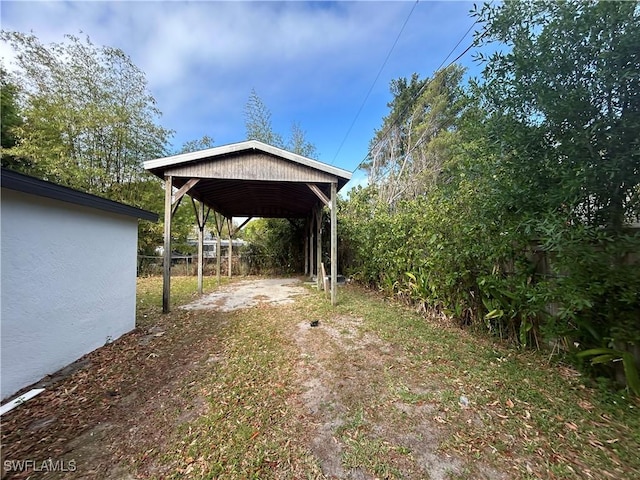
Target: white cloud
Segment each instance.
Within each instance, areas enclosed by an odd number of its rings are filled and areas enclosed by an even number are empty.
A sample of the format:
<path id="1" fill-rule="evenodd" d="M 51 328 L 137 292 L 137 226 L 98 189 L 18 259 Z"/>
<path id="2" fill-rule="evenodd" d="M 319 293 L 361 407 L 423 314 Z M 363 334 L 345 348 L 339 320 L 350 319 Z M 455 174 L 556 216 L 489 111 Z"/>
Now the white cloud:
<path id="1" fill-rule="evenodd" d="M 61 41 L 63 34 L 84 31 L 96 44 L 120 47 L 146 74 L 150 88 L 164 114 L 165 126 L 177 130 L 176 145 L 207 133 L 220 142 L 240 140 L 244 133 L 243 110 L 251 88 L 255 88 L 274 114 L 274 122 L 289 126 L 292 121 L 334 131 L 321 137 L 332 138 L 332 146 L 324 148 L 326 155 L 332 156 L 371 84 L 408 14 L 414 2 L 99 2 L 4 2 L 0 4 L 4 29 L 32 32 L 45 43 Z M 472 22 L 463 14 L 469 8 L 462 4 L 422 2 L 417 6 L 369 101 L 376 103 L 373 122 L 379 123 L 386 104 L 389 79 L 409 75 L 415 71 L 430 74 Z M 0 56 L 8 54 L 5 45 L 0 45 Z M 310 139 L 320 136 L 309 130 Z"/>
<path id="2" fill-rule="evenodd" d="M 403 10 L 397 5 L 382 9 L 364 8 L 365 4 L 351 3 L 330 9 L 311 7 L 303 3 L 241 3 L 176 4 L 168 3 L 153 10 L 153 22 L 158 26 L 144 42 L 141 58 L 146 71 L 156 85 L 172 84 L 192 74 L 195 69 L 209 73 L 216 78 L 249 78 L 270 73 L 272 83 L 288 83 L 299 77 L 320 76 L 347 68 L 354 70 L 367 66 L 372 57 L 377 57 L 377 64 L 383 57 L 378 44 L 388 44 L 388 31 L 398 23 L 393 19 Z"/>

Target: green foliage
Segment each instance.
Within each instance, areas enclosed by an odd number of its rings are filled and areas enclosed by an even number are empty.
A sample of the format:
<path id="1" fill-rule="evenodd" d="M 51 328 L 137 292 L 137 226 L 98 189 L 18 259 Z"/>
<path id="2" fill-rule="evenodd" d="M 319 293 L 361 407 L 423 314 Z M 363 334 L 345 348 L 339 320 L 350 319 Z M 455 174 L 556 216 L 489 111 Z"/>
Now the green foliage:
<path id="1" fill-rule="evenodd" d="M 629 387 L 636 395 L 640 396 L 640 379 L 633 355 L 629 352 L 608 348 L 594 348 L 579 352 L 577 356 L 581 358 L 591 358 L 591 365 L 606 364 L 614 362 L 622 361 L 627 382 Z"/>
<path id="2" fill-rule="evenodd" d="M 465 69 L 457 65 L 453 65 L 438 72 L 431 78 L 421 80 L 416 73 L 410 79 L 402 78 L 391 81 L 391 91 L 395 98 L 387 105 L 391 110 L 389 115 L 383 119 L 383 125 L 376 133 L 371 143 L 370 156 L 364 167 L 368 170 L 370 183 L 375 184 L 380 201 L 391 205 L 399 200 L 413 198 L 426 192 L 435 182 L 443 166 L 451 157 L 451 148 L 456 140 L 455 126 L 468 101 L 460 87 L 460 82 Z"/>
<path id="3" fill-rule="evenodd" d="M 375 136 L 369 165 L 370 187 L 354 191 L 342 210 L 341 234 L 353 260 L 351 272 L 356 278 L 417 303 L 421 307 L 458 315 L 462 323 L 476 325 L 522 346 L 579 344 L 582 349 L 612 348 L 601 339 L 609 339 L 618 353 L 598 357 L 598 362 L 627 358 L 627 366 L 634 362 L 626 347 L 640 343 L 640 278 L 639 272 L 640 231 L 627 228 L 626 223 L 640 217 L 640 60 L 633 46 L 640 44 L 640 9 L 636 4 L 616 2 L 507 2 L 502 5 L 484 5 L 475 14 L 482 28 L 479 41 L 500 43 L 499 51 L 486 59 L 483 80 L 471 82 L 466 92 L 461 92 L 459 71 L 439 72 L 429 81 L 401 79 L 392 83 L 391 112 Z M 419 147 L 432 162 L 416 162 L 415 152 Z M 633 368 L 626 367 L 628 386 L 634 390 Z"/>
<path id="4" fill-rule="evenodd" d="M 558 313 L 545 323 L 544 329 L 548 336 L 566 335 L 583 345 L 599 347 L 600 338 L 611 338 L 616 342 L 636 344 L 640 339 L 640 327 L 637 322 L 640 308 L 638 265 L 632 256 L 640 250 L 640 235 L 625 230 L 625 222 L 639 218 L 637 199 L 640 178 L 640 62 L 634 46 L 640 42 L 640 10 L 636 4 L 617 2 L 540 2 L 530 5 L 508 2 L 499 7 L 484 6 L 476 17 L 484 25 L 483 42 L 497 41 L 509 46 L 488 59 L 484 74 L 485 82 L 479 90 L 489 115 L 486 137 L 496 140 L 489 146 L 498 161 L 503 187 L 494 200 L 514 213 L 509 222 L 530 243 L 539 242 L 549 265 L 545 277 L 538 279 L 536 287 L 545 300 L 558 306 Z"/>
<path id="5" fill-rule="evenodd" d="M 283 148 L 284 144 L 282 136 L 273 130 L 271 118 L 271 112 L 253 88 L 250 93 L 249 98 L 245 107 L 245 123 L 247 140 L 257 140 L 272 146 Z"/>
<path id="6" fill-rule="evenodd" d="M 213 138 L 207 135 L 203 135 L 200 139 L 196 140 L 190 140 L 184 143 L 182 147 L 178 153 L 187 153 L 213 148 L 215 142 Z"/>
<path id="7" fill-rule="evenodd" d="M 23 123 L 18 104 L 18 87 L 10 78 L 4 67 L 0 66 L 0 97 L 1 101 L 0 106 L 0 131 L 1 135 L 0 152 L 2 152 L 2 166 L 7 168 L 18 169 L 21 161 L 13 156 L 6 153 L 6 149 L 11 149 L 16 145 L 17 141 L 15 130 L 21 127 Z"/>
<path id="8" fill-rule="evenodd" d="M 94 45 L 88 37 L 83 39 L 68 34 L 62 43 L 42 44 L 34 35 L 3 31 L 0 38 L 13 49 L 16 55 L 14 79 L 10 83 L 2 76 L 2 101 L 3 165 L 40 178 L 156 212 L 162 212 L 164 195 L 160 183 L 143 169 L 141 161 L 164 156 L 170 132 L 158 124 L 160 113 L 153 97 L 148 90 L 145 75 L 122 50 Z M 152 254 L 161 241 L 162 226 L 141 222 L 139 227 L 140 253 Z"/>
<path id="9" fill-rule="evenodd" d="M 303 271 L 304 223 L 300 220 L 294 220 L 262 218 L 253 220 L 243 229 L 243 237 L 249 244 L 247 253 L 252 263 L 250 267 L 254 273 L 293 273 Z"/>
<path id="10" fill-rule="evenodd" d="M 310 142 L 306 139 L 306 133 L 298 123 L 292 123 L 290 138 L 285 147 L 287 150 L 309 158 L 315 158 L 317 151 L 315 145 Z"/>
<path id="11" fill-rule="evenodd" d="M 95 46 L 90 40 L 68 35 L 63 43 L 43 44 L 33 35 L 2 31 L 2 40 L 13 48 L 16 54 L 17 77 L 21 86 L 19 102 L 24 119 L 23 126 L 12 129 L 18 142 L 8 153 L 28 159 L 32 163 L 28 173 L 59 183 L 124 202 L 137 203 L 137 199 L 130 197 L 132 189 L 120 187 L 141 180 L 145 175 L 141 162 L 145 159 L 163 156 L 170 132 L 156 124 L 161 112 L 156 108 L 154 99 L 148 91 L 145 76 L 124 52 L 116 48 Z"/>
<path id="12" fill-rule="evenodd" d="M 640 128 L 640 61 L 636 48 L 640 39 L 640 8 L 633 2 L 537 2 L 532 5 L 510 1 L 499 7 L 485 6 L 476 17 L 484 25 L 483 42 L 501 42 L 508 47 L 491 56 L 486 63 L 482 94 L 492 119 L 489 135 L 500 142 L 500 152 L 510 166 L 521 174 L 515 186 L 524 189 L 542 188 L 548 194 L 545 203 L 552 208 L 566 211 L 575 222 L 599 225 L 619 231 L 626 221 L 640 213 L 633 205 L 640 176 L 640 140 L 637 133 Z M 539 201 L 542 195 L 534 195 L 531 200 Z"/>
<path id="13" fill-rule="evenodd" d="M 280 133 L 274 131 L 271 119 L 271 112 L 258 95 L 254 89 L 252 89 L 244 111 L 247 140 L 257 140 L 262 142 L 306 157 L 313 158 L 317 153 L 315 145 L 307 140 L 305 131 L 298 122 L 292 123 L 289 139 L 285 141 L 283 137 Z"/>

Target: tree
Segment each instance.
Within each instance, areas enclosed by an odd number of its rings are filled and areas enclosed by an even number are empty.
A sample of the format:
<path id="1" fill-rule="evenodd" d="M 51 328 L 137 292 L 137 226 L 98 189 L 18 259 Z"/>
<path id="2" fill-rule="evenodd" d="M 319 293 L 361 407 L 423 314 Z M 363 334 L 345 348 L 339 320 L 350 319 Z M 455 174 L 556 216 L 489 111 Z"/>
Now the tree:
<path id="1" fill-rule="evenodd" d="M 0 65 L 0 88 L 1 108 L 0 112 L 1 118 L 1 145 L 3 149 L 15 147 L 16 141 L 14 129 L 22 124 L 22 121 L 17 103 L 17 95 L 18 89 L 16 85 L 9 80 L 6 70 Z"/>
<path id="2" fill-rule="evenodd" d="M 198 151 L 208 149 L 213 147 L 215 142 L 213 138 L 205 134 L 201 139 L 195 140 L 190 140 L 184 143 L 182 147 L 178 153 L 186 153 Z"/>
<path id="3" fill-rule="evenodd" d="M 273 130 L 271 118 L 271 112 L 263 102 L 254 89 L 252 89 L 245 107 L 245 123 L 247 140 L 257 140 L 270 145 L 280 148 L 284 148 L 284 143 L 282 137 Z"/>
<path id="4" fill-rule="evenodd" d="M 316 146 L 306 139 L 306 133 L 301 127 L 299 123 L 294 122 L 291 127 L 291 133 L 290 138 L 287 144 L 286 149 L 294 153 L 310 158 L 314 158 L 316 154 Z"/>
<path id="5" fill-rule="evenodd" d="M 141 181 L 147 175 L 142 166 L 142 160 L 164 156 L 170 132 L 157 124 L 161 114 L 152 95 L 148 91 L 145 75 L 121 49 L 95 46 L 88 37 L 83 40 L 67 34 L 64 42 L 44 45 L 33 35 L 3 31 L 0 37 L 16 51 L 16 74 L 21 87 L 18 98 L 25 122 L 14 130 L 17 142 L 8 153 L 28 159 L 31 163 L 29 174 L 125 202 L 138 203 L 131 195 L 137 190 L 128 188 L 129 184 Z"/>
<path id="6" fill-rule="evenodd" d="M 527 190 L 529 194 L 520 196 L 534 201 L 516 206 L 520 208 L 540 208 L 540 199 L 547 208 L 566 211 L 574 222 L 606 227 L 620 233 L 626 220 L 638 216 L 637 186 L 640 181 L 640 46 L 640 6 L 637 2 L 545 1 L 532 3 L 508 2 L 499 6 L 484 5 L 475 15 L 484 27 L 479 37 L 483 43 L 501 42 L 507 46 L 487 58 L 482 92 L 486 107 L 493 116 L 491 136 L 495 138 L 506 166 L 523 181 L 513 187 Z"/>
<path id="7" fill-rule="evenodd" d="M 628 222 L 640 216 L 638 197 L 640 181 L 640 57 L 637 47 L 640 43 L 640 4 L 631 2 L 542 1 L 533 3 L 507 2 L 501 5 L 485 5 L 475 13 L 482 30 L 478 33 L 480 42 L 503 44 L 497 52 L 485 59 L 484 82 L 477 90 L 489 115 L 484 127 L 484 137 L 488 139 L 485 154 L 493 160 L 484 178 L 492 177 L 495 186 L 488 200 L 495 212 L 502 211 L 500 234 L 523 248 L 533 244 L 547 253 L 551 271 L 532 286 L 520 289 L 528 299 L 544 297 L 547 303 L 555 302 L 557 313 L 551 316 L 540 310 L 537 318 L 545 318 L 540 330 L 551 340 L 563 338 L 588 348 L 584 355 L 609 353 L 596 361 L 623 360 L 629 385 L 640 394 L 640 380 L 628 360 L 627 345 L 640 343 L 640 328 L 637 321 L 640 310 L 640 266 L 633 256 L 640 248 L 640 235 L 628 229 Z"/>
<path id="8" fill-rule="evenodd" d="M 16 129 L 20 128 L 23 124 L 23 120 L 21 116 L 17 100 L 18 94 L 18 87 L 10 78 L 3 66 L 0 66 L 0 94 L 1 98 L 0 109 L 0 129 L 1 135 L 0 150 L 2 153 L 2 166 L 14 169 L 19 169 L 24 161 L 12 155 L 6 153 L 8 149 L 14 148 L 17 142 L 16 133 Z"/>
<path id="9" fill-rule="evenodd" d="M 454 143 L 457 122 L 467 102 L 460 84 L 464 71 L 461 66 L 453 65 L 437 72 L 432 78 L 422 80 L 414 73 L 410 80 L 403 78 L 392 80 L 390 89 L 394 99 L 388 104 L 391 113 L 383 119 L 383 124 L 371 142 L 370 157 L 365 167 L 369 173 L 369 183 L 377 187 L 380 201 L 391 205 L 401 199 L 413 198 L 424 193 L 433 186 L 443 166 L 451 155 L 450 148 Z"/>
<path id="10" fill-rule="evenodd" d="M 639 393 L 640 383 L 628 345 L 639 345 L 640 280 L 639 269 L 640 233 L 628 228 L 627 221 L 639 217 L 640 169 L 640 9 L 638 3 L 578 1 L 486 4 L 475 13 L 480 27 L 476 41 L 498 44 L 497 52 L 480 60 L 486 61 L 482 79 L 470 82 L 465 95 L 457 85 L 455 71 L 426 83 L 415 76 L 393 82 L 390 112 L 372 143 L 369 167 L 371 186 L 355 192 L 343 209 L 344 232 L 355 264 L 350 271 L 360 278 L 426 307 L 451 313 L 466 323 L 478 322 L 524 346 L 555 344 L 571 355 L 578 344 L 583 357 L 594 357 L 595 367 L 612 361 L 624 366 L 630 388 Z"/>
<path id="11" fill-rule="evenodd" d="M 302 261 L 303 252 L 302 241 L 304 228 L 303 221 L 299 219 L 290 220 L 273 218 L 261 218 L 252 221 L 244 228 L 243 238 L 249 242 L 248 253 L 253 263 L 252 268 L 262 273 L 289 273 L 298 272 L 303 268 Z"/>
<path id="12" fill-rule="evenodd" d="M 291 126 L 290 136 L 286 143 L 283 139 L 282 135 L 274 131 L 271 119 L 271 112 L 258 95 L 253 88 L 244 110 L 245 118 L 246 135 L 248 140 L 257 140 L 276 147 L 288 150 L 299 155 L 305 156 L 310 158 L 316 155 L 316 149 L 315 145 L 307 140 L 305 131 L 298 122 L 293 122 Z"/>

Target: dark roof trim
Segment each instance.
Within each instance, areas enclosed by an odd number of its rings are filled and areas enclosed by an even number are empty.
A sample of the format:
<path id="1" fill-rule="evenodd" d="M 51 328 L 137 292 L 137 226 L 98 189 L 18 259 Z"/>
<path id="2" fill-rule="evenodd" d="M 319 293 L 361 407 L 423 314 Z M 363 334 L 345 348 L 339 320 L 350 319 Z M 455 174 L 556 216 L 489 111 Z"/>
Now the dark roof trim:
<path id="1" fill-rule="evenodd" d="M 48 198 L 118 214 L 156 222 L 158 221 L 158 215 L 151 212 L 83 192 L 2 168 L 0 181 L 1 187 L 21 192 Z"/>

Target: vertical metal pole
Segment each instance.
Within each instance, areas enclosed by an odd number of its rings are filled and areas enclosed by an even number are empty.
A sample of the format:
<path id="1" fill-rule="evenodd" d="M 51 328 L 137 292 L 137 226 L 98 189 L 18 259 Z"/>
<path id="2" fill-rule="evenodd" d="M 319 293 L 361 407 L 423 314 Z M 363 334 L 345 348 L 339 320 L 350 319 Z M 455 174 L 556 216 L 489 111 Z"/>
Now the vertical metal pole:
<path id="1" fill-rule="evenodd" d="M 203 276 L 204 250 L 203 246 L 204 240 L 204 209 L 205 207 L 203 202 L 200 202 L 200 206 L 198 212 L 197 211 L 198 217 L 198 267 L 197 271 L 198 279 L 198 293 L 201 294 L 203 293 Z"/>
<path id="2" fill-rule="evenodd" d="M 171 231 L 172 209 L 172 176 L 165 176 L 165 199 L 164 226 L 163 279 L 163 301 L 162 305 L 163 313 L 170 313 L 170 288 L 171 266 Z"/>
<path id="3" fill-rule="evenodd" d="M 331 257 L 331 302 L 334 307 L 337 303 L 337 274 L 338 270 L 337 265 L 338 261 L 337 242 L 337 183 L 333 182 L 331 185 Z"/>

